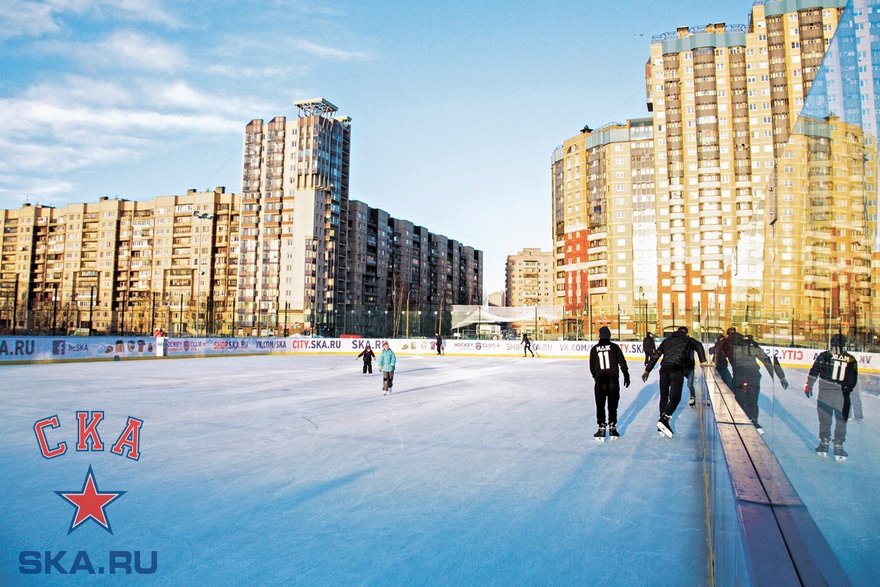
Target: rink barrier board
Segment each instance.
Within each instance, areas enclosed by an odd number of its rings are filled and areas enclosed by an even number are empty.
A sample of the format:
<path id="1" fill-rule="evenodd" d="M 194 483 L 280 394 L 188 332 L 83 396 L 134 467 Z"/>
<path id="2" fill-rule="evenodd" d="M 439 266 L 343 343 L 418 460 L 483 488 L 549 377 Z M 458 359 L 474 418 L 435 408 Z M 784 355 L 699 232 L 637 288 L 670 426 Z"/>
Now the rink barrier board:
<path id="1" fill-rule="evenodd" d="M 437 355 L 434 339 L 332 338 L 215 338 L 165 338 L 167 358 L 223 356 L 248 356 L 270 354 L 331 354 L 343 355 L 360 352 L 368 341 L 377 354 L 386 339 L 396 354 L 404 356 Z M 49 336 L 29 337 L 0 337 L 0 364 L 95 360 L 121 360 L 155 358 L 161 340 L 155 337 L 133 336 L 57 337 Z M 452 356 L 511 358 L 523 357 L 523 347 L 519 341 L 471 340 L 448 339 L 444 341 L 443 353 Z M 532 347 L 538 358 L 569 359 L 587 360 L 590 348 L 597 343 L 589 341 L 532 341 Z M 796 368 L 809 368 L 822 349 L 765 346 L 768 355 L 775 356 L 783 367 Z M 859 362 L 859 372 L 880 373 L 880 354 L 852 352 Z M 627 359 L 635 360 L 644 358 L 641 342 L 620 342 L 618 343 Z"/>
<path id="2" fill-rule="evenodd" d="M 709 511 L 717 513 L 734 508 L 738 522 L 735 536 L 718 538 L 725 529 L 713 527 L 711 514 L 709 519 L 714 581 L 718 584 L 739 584 L 744 575 L 748 577 L 748 585 L 850 585 L 849 580 L 842 566 L 801 500 L 777 459 L 735 399 L 733 393 L 721 380 L 714 368 L 708 367 L 703 370 L 703 392 L 708 395 L 709 402 L 702 415 L 706 434 L 715 432 L 714 442 L 722 448 L 715 459 L 723 457 L 728 479 L 719 481 L 731 485 L 720 488 L 707 486 L 708 496 L 721 495 L 733 503 L 719 503 L 714 499 Z M 734 560 L 729 560 L 731 539 L 739 542 Z M 705 448 L 704 463 L 706 467 L 712 466 L 712 454 Z M 714 477 L 704 474 L 708 486 Z M 707 439 L 704 448 L 713 440 Z"/>

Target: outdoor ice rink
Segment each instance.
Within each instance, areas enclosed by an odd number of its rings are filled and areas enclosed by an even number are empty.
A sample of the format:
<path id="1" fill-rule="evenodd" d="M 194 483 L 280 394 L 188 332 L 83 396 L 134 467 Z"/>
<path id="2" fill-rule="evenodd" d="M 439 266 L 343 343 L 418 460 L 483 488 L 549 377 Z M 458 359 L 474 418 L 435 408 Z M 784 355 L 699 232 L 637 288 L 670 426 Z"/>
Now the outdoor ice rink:
<path id="1" fill-rule="evenodd" d="M 646 384 L 641 383 L 642 363 L 631 360 L 632 387 L 623 390 L 619 414 L 620 442 L 595 443 L 595 409 L 587 361 L 519 358 L 399 357 L 393 395 L 381 395 L 381 375 L 364 376 L 354 356 L 277 356 L 1 366 L 4 398 L 0 419 L 0 472 L 4 494 L 1 585 L 125 583 L 176 585 L 359 584 L 408 585 L 704 585 L 708 583 L 706 515 L 698 412 L 682 403 L 673 421 L 675 439 L 661 439 L 656 432 L 658 392 L 656 370 Z M 877 396 L 862 393 L 866 421 L 850 425 L 849 462 L 820 461 L 812 454 L 816 435 L 815 401 L 802 396 L 803 372 L 789 372 L 790 390 L 766 394 L 761 408 L 768 440 L 824 531 L 856 584 L 878 584 L 880 576 L 872 560 L 880 547 L 880 515 L 873 482 L 880 464 Z M 99 491 L 126 491 L 105 508 L 112 534 L 90 519 L 69 533 L 74 507 L 54 492 L 80 490 L 91 465 Z M 96 574 L 81 569 L 74 575 L 20 573 L 20 552 L 68 551 L 60 565 L 70 571 L 77 551 L 86 551 Z M 108 575 L 108 552 L 120 550 L 157 553 L 157 569 L 148 576 Z M 76 411 L 104 411 L 102 452 L 76 451 Z M 143 420 L 137 462 L 110 452 L 128 417 Z M 68 453 L 49 460 L 40 455 L 34 423 L 55 414 L 62 425 L 46 434 L 51 445 L 67 442 Z"/>

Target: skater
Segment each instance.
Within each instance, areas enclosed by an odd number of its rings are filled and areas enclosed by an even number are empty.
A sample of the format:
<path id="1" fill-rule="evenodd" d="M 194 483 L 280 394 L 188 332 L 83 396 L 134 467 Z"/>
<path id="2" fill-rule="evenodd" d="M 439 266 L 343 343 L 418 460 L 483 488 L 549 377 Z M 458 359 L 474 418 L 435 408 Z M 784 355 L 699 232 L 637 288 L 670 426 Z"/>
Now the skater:
<path id="1" fill-rule="evenodd" d="M 363 359 L 363 374 L 365 375 L 369 372 L 370 376 L 373 373 L 372 368 L 372 361 L 375 355 L 371 348 L 369 343 L 366 343 L 365 347 L 363 351 L 356 356 Z"/>
<path id="2" fill-rule="evenodd" d="M 524 347 L 524 357 L 526 357 L 527 350 L 534 358 L 535 354 L 532 350 L 531 346 L 531 342 L 526 332 L 523 332 L 522 340 L 521 343 Z"/>
<path id="3" fill-rule="evenodd" d="M 660 415 L 657 425 L 658 433 L 671 439 L 674 433 L 671 427 L 670 420 L 680 402 L 685 373 L 688 368 L 693 364 L 693 353 L 697 352 L 701 365 L 706 365 L 706 358 L 703 345 L 696 340 L 688 336 L 687 327 L 681 327 L 669 337 L 663 340 L 651 357 L 642 376 L 642 381 L 647 381 L 650 372 L 662 356 L 663 359 L 660 369 L 660 379 L 659 383 L 660 391 Z"/>
<path id="4" fill-rule="evenodd" d="M 649 331 L 643 339 L 643 350 L 645 354 L 645 360 L 644 362 L 646 366 L 650 358 L 656 350 L 656 346 L 653 334 Z"/>
<path id="5" fill-rule="evenodd" d="M 846 338 L 841 334 L 834 334 L 830 342 L 831 349 L 819 354 L 811 368 L 803 390 L 807 398 L 811 397 L 813 385 L 819 378 L 819 389 L 817 399 L 817 411 L 819 423 L 819 444 L 814 451 L 822 458 L 827 457 L 829 444 L 832 440 L 835 459 L 839 461 L 847 460 L 848 455 L 843 446 L 846 439 L 847 422 L 852 411 L 857 421 L 862 419 L 862 406 L 857 392 L 853 394 L 858 380 L 858 361 L 845 350 Z M 835 422 L 833 440 L 831 436 L 832 418 Z"/>
<path id="6" fill-rule="evenodd" d="M 383 375 L 383 395 L 390 394 L 393 384 L 393 379 L 396 366 L 396 355 L 390 348 L 388 342 L 384 341 L 382 344 L 382 350 L 378 359 L 378 366 Z"/>
<path id="7" fill-rule="evenodd" d="M 443 337 L 438 331 L 435 335 L 435 342 L 437 355 L 442 355 L 443 347 Z"/>
<path id="8" fill-rule="evenodd" d="M 689 405 L 692 409 L 696 407 L 695 386 L 694 376 L 695 364 L 693 356 L 693 352 L 691 352 L 688 357 L 687 367 L 685 369 L 684 376 L 687 381 L 689 396 Z M 687 334 L 688 330 L 686 326 L 682 326 L 678 329 L 686 334 Z M 695 339 L 691 339 L 698 345 L 700 349 L 703 349 L 703 345 Z M 705 357 L 705 353 L 704 350 L 701 356 Z M 702 362 L 706 362 L 704 358 Z"/>
<path id="9" fill-rule="evenodd" d="M 630 387 L 630 378 L 628 368 L 625 358 L 619 346 L 611 341 L 611 332 L 608 327 L 604 326 L 599 329 L 599 343 L 591 348 L 589 357 L 590 371 L 593 377 L 598 429 L 594 436 L 598 442 L 604 442 L 606 434 L 606 422 L 609 438 L 613 441 L 618 440 L 619 434 L 616 428 L 617 410 L 620 396 L 619 377 L 619 370 L 623 373 L 624 387 Z M 606 420 L 605 405 L 607 400 L 608 411 Z"/>
<path id="10" fill-rule="evenodd" d="M 715 345 L 711 347 L 708 352 L 714 357 L 714 365 L 722 380 L 729 388 L 732 387 L 732 377 L 729 369 L 728 350 L 728 342 L 727 337 L 723 334 L 719 334 Z M 735 332 L 735 328 L 732 327 L 727 330 L 727 336 Z"/>
<path id="11" fill-rule="evenodd" d="M 760 367 L 758 361 L 763 364 L 772 379 L 777 376 L 783 389 L 788 389 L 788 383 L 780 364 L 776 359 L 772 360 L 750 335 L 743 335 L 735 331 L 727 337 L 728 345 L 728 356 L 732 370 L 732 390 L 737 401 L 740 406 L 753 423 L 758 433 L 763 435 L 764 431 L 758 420 L 761 377 Z"/>

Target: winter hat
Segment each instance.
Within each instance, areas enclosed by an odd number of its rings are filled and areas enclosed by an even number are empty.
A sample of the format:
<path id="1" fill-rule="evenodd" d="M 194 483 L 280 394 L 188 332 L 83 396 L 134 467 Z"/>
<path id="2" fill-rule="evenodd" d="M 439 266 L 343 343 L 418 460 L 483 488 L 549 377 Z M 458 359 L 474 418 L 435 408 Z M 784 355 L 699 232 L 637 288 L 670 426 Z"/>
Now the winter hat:
<path id="1" fill-rule="evenodd" d="M 599 329 L 599 338 L 602 339 L 610 339 L 611 337 L 611 332 L 609 328 L 605 326 L 604 326 Z"/>

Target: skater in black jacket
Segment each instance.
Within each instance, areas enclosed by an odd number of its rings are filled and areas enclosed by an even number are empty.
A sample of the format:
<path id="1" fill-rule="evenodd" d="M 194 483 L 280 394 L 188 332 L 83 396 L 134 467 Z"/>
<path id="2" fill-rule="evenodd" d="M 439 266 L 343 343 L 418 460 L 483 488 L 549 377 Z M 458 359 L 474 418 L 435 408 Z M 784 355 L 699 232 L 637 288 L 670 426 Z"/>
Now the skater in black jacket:
<path id="1" fill-rule="evenodd" d="M 722 380 L 729 388 L 732 387 L 732 377 L 729 368 L 728 351 L 728 337 L 723 334 L 719 334 L 715 345 L 708 350 L 709 354 L 713 356 L 715 368 Z M 728 336 L 734 332 L 736 328 L 730 327 L 727 332 Z"/>
<path id="2" fill-rule="evenodd" d="M 660 415 L 657 426 L 658 432 L 671 439 L 674 434 L 670 423 L 670 419 L 680 403 L 683 384 L 686 371 L 694 366 L 693 352 L 697 353 L 701 365 L 705 365 L 707 361 L 703 345 L 698 341 L 688 336 L 687 327 L 680 327 L 676 332 L 664 339 L 651 357 L 642 376 L 642 381 L 647 381 L 650 372 L 662 356 L 663 358 L 660 369 L 660 379 L 659 383 L 660 391 Z"/>
<path id="3" fill-rule="evenodd" d="M 611 341 L 611 330 L 604 326 L 599 329 L 599 343 L 591 348 L 589 357 L 590 371 L 594 381 L 594 393 L 596 404 L 598 431 L 593 435 L 598 442 L 604 442 L 606 434 L 606 421 L 609 438 L 613 441 L 619 439 L 619 434 L 616 428 L 617 410 L 620 396 L 619 377 L 619 371 L 623 373 L 624 387 L 630 387 L 630 378 L 627 364 L 620 347 Z M 607 421 L 605 410 L 606 400 L 608 410 Z"/>
<path id="4" fill-rule="evenodd" d="M 646 366 L 650 358 L 656 350 L 656 346 L 654 338 L 652 333 L 648 332 L 643 340 L 643 350 L 645 354 L 645 360 L 644 362 Z"/>
<path id="5" fill-rule="evenodd" d="M 524 357 L 526 357 L 527 350 L 534 358 L 535 354 L 531 347 L 531 341 L 528 336 L 526 332 L 523 332 L 521 343 L 524 347 Z"/>
<path id="6" fill-rule="evenodd" d="M 372 375 L 372 361 L 375 355 L 371 348 L 369 343 L 366 343 L 365 347 L 363 351 L 357 355 L 357 358 L 363 358 L 363 374 L 365 375 L 369 372 L 370 375 Z"/>
<path id="7" fill-rule="evenodd" d="M 788 383 L 780 364 L 776 360 L 772 360 L 750 335 L 745 336 L 734 331 L 727 338 L 728 357 L 732 368 L 732 390 L 737 401 L 745 413 L 752 421 L 757 431 L 763 435 L 764 431 L 758 421 L 761 375 L 759 362 L 764 365 L 771 378 L 777 377 L 783 389 L 788 389 Z"/>
<path id="8" fill-rule="evenodd" d="M 817 399 L 817 410 L 819 422 L 819 444 L 814 451 L 823 458 L 827 456 L 831 434 L 832 418 L 835 422 L 833 444 L 835 458 L 839 461 L 847 460 L 848 455 L 843 446 L 846 439 L 847 422 L 853 410 L 856 421 L 862 420 L 862 406 L 857 392 L 854 393 L 858 380 L 858 361 L 845 350 L 846 338 L 841 334 L 834 334 L 831 339 L 831 349 L 824 351 L 817 356 L 810 370 L 803 392 L 808 398 L 812 396 L 812 389 L 818 378 L 819 388 Z"/>

